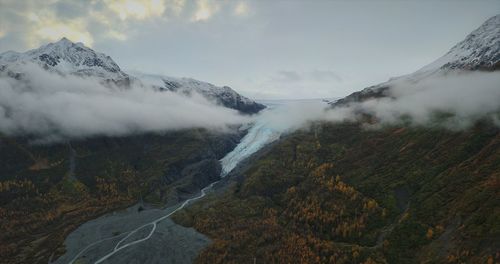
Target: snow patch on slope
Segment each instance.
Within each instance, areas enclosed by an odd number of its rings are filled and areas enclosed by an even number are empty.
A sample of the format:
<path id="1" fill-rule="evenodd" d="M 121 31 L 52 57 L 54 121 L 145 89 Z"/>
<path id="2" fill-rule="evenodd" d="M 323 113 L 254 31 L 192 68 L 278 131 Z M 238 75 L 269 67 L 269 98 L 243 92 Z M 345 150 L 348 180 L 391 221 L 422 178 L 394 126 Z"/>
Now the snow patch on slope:
<path id="1" fill-rule="evenodd" d="M 465 39 L 454 46 L 450 51 L 440 58 L 428 65 L 420 69 L 417 73 L 433 71 L 440 69 L 463 69 L 467 70 L 486 69 L 494 68 L 496 66 L 500 63 L 500 15 L 497 15 L 489 19 L 478 28 L 469 34 Z"/>
<path id="2" fill-rule="evenodd" d="M 223 106 L 239 110 L 248 113 L 255 113 L 265 108 L 265 106 L 254 101 L 239 94 L 231 88 L 227 86 L 217 86 L 210 83 L 204 82 L 190 78 L 179 78 L 160 75 L 146 74 L 138 72 L 132 72 L 131 75 L 142 83 L 148 85 L 152 86 L 157 89 L 190 94 L 193 92 L 198 93 L 210 99 L 212 99 Z"/>

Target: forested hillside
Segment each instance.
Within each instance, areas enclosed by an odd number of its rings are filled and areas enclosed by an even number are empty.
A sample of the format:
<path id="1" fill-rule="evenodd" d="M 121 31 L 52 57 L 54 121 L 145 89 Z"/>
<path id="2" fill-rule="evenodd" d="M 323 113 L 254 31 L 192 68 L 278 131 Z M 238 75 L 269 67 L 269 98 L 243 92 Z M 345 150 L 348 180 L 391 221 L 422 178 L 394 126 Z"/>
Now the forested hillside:
<path id="1" fill-rule="evenodd" d="M 151 134 L 123 137 L 106 137 L 57 143 L 48 145 L 33 144 L 29 139 L 0 136 L 0 257 L 3 263 L 47 263 L 50 257 L 55 257 L 64 252 L 63 241 L 69 233 L 80 225 L 105 213 L 129 206 L 143 200 L 149 204 L 170 205 L 188 197 L 219 177 L 220 167 L 218 160 L 235 146 L 240 136 L 236 134 L 214 134 L 205 130 L 187 130 L 159 135 Z"/>
<path id="2" fill-rule="evenodd" d="M 494 263 L 500 261 L 500 129 L 485 120 L 464 131 L 451 131 L 440 128 L 409 126 L 389 126 L 379 129 L 365 129 L 360 123 L 317 124 L 309 131 L 296 132 L 282 140 L 229 183 L 229 190 L 223 194 L 215 195 L 175 216 L 176 221 L 210 236 L 215 242 L 198 256 L 198 263 L 253 263 L 254 259 L 259 263 Z"/>

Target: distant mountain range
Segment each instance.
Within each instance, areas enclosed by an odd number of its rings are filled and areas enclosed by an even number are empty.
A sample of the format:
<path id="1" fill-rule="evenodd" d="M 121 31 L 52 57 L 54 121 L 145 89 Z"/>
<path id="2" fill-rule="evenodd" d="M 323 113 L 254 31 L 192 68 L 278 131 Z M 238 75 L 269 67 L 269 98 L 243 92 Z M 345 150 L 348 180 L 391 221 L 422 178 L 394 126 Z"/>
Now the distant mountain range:
<path id="1" fill-rule="evenodd" d="M 166 90 L 188 94 L 196 92 L 217 103 L 226 107 L 234 109 L 246 114 L 251 114 L 256 113 L 265 108 L 265 106 L 243 96 L 239 94 L 229 87 L 225 86 L 221 87 L 208 83 L 189 78 L 177 78 L 139 73 L 129 74 L 123 71 L 111 57 L 102 53 L 96 52 L 80 43 L 74 43 L 66 38 L 64 38 L 54 43 L 50 43 L 39 48 L 22 53 L 12 51 L 8 51 L 0 54 L 0 74 L 5 74 L 13 78 L 21 79 L 25 71 L 24 66 L 29 63 L 33 63 L 37 64 L 45 70 L 63 75 L 74 75 L 84 77 L 92 77 L 97 78 L 108 84 L 112 83 L 125 88 L 131 85 L 142 85 L 153 89 Z"/>
<path id="2" fill-rule="evenodd" d="M 0 134 L 0 255 L 1 263 L 47 263 L 61 255 L 65 251 L 63 242 L 67 235 L 78 226 L 105 213 L 133 205 L 139 201 L 159 205 L 172 205 L 189 197 L 220 177 L 221 169 L 219 159 L 232 150 L 244 135 L 243 131 L 222 131 L 218 133 L 204 129 L 191 128 L 178 131 L 165 131 L 161 133 L 133 133 L 122 136 L 107 136 L 101 135 L 84 138 L 73 138 L 48 144 L 33 144 L 29 136 Z M 96 80 L 113 93 L 118 89 L 150 89 L 159 93 L 175 92 L 185 96 L 197 92 L 216 104 L 239 111 L 244 114 L 254 114 L 266 107 L 243 96 L 226 86 L 221 87 L 189 78 L 176 78 L 138 73 L 125 73 L 112 58 L 102 53 L 96 52 L 80 43 L 74 43 L 64 38 L 59 41 L 22 53 L 10 51 L 0 54 L 0 77 L 11 83 L 21 83 L 34 90 L 44 88 L 31 81 L 36 73 L 47 71 L 55 76 L 76 76 Z M 9 118 L 13 110 L 7 108 L 5 116 Z M 41 71 L 33 71 L 33 65 L 41 66 Z M 73 85 L 68 80 L 68 90 Z"/>
<path id="3" fill-rule="evenodd" d="M 217 191 L 173 216 L 175 222 L 195 229 L 213 242 L 201 251 L 189 252 L 198 256 L 194 263 L 382 263 L 500 263 L 500 127 L 487 120 L 479 121 L 473 127 L 459 131 L 395 124 L 390 124 L 379 129 L 366 129 L 362 119 L 358 122 L 314 122 L 309 129 L 287 134 L 240 164 L 225 177 Z M 222 169 L 220 161 L 241 142 L 245 132 L 213 133 L 204 129 L 186 129 L 159 134 L 149 133 L 119 137 L 103 136 L 62 141 L 51 144 L 34 144 L 26 137 L 0 134 L 0 256 L 1 263 L 50 263 L 69 251 L 64 239 L 82 224 L 108 213 L 137 204 L 133 212 L 140 218 L 152 205 L 167 206 L 178 204 L 220 178 Z M 96 78 L 106 85 L 126 88 L 134 85 L 165 92 L 171 91 L 183 94 L 198 93 L 219 104 L 248 114 L 257 112 L 265 106 L 240 95 L 228 87 L 220 87 L 193 79 L 124 72 L 109 56 L 64 39 L 24 53 L 10 52 L 0 53 L 0 76 L 21 80 L 26 77 L 25 65 L 34 63 L 55 74 Z M 356 92 L 334 103 L 338 106 L 386 96 L 396 80 L 418 81 L 438 75 L 459 71 L 498 71 L 500 58 L 500 15 L 486 22 L 441 58 L 417 71 Z M 154 247 L 134 247 L 140 257 L 136 262 L 155 254 L 176 255 L 165 249 L 163 242 Z M 74 263 L 88 263 L 93 257 L 108 253 L 96 247 L 79 256 Z M 109 224 L 109 231 L 117 242 L 127 235 Z M 98 244 L 74 244 L 80 251 Z M 172 241 L 184 249 L 189 240 Z M 166 230 L 160 238 L 173 237 Z"/>
<path id="4" fill-rule="evenodd" d="M 30 137 L 19 134 L 8 135 L 0 132 L 0 259 L 0 263 L 48 263 L 50 258 L 54 260 L 65 251 L 64 240 L 70 232 L 80 225 L 105 213 L 131 206 L 139 201 L 159 205 L 172 205 L 191 196 L 210 183 L 219 179 L 221 168 L 219 160 L 234 148 L 243 135 L 243 131 L 222 131 L 218 133 L 200 128 L 187 128 L 177 131 L 163 131 L 159 133 L 132 133 L 121 136 L 96 135 L 86 138 L 68 138 L 48 144 L 34 144 Z M 4 83 L 23 83 L 33 90 L 43 90 L 43 85 L 32 82 L 34 76 L 45 70 L 55 76 L 77 76 L 94 79 L 103 84 L 104 89 L 110 88 L 111 98 L 118 89 L 150 89 L 165 93 L 171 91 L 183 94 L 199 93 L 215 103 L 249 114 L 255 113 L 265 107 L 240 95 L 228 87 L 219 87 L 192 79 L 160 77 L 141 74 L 131 75 L 123 71 L 109 56 L 96 52 L 80 43 L 74 43 L 64 38 L 58 41 L 24 53 L 8 52 L 0 54 L 0 91 L 10 90 Z M 9 118 L 14 110 L 0 105 L 0 116 Z M 68 89 L 71 89 L 72 81 L 78 82 L 77 78 L 68 78 Z M 33 63 L 40 66 L 42 70 L 33 71 Z M 34 118 L 26 123 L 34 123 L 43 118 Z M 93 85 L 97 82 L 83 82 Z M 9 97 L 2 97 L 3 103 Z M 85 122 L 79 119 L 75 122 Z"/>

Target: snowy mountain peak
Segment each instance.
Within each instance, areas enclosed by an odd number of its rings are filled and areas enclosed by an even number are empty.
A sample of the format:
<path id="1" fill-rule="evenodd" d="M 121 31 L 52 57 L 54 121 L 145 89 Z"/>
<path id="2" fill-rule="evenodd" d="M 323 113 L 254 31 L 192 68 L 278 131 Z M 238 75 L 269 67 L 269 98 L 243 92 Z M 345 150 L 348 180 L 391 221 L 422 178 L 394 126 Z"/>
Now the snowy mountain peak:
<path id="1" fill-rule="evenodd" d="M 465 39 L 454 46 L 443 56 L 430 64 L 413 73 L 397 77 L 391 78 L 389 81 L 378 84 L 353 93 L 331 104 L 331 105 L 336 106 L 346 105 L 353 102 L 359 102 L 375 98 L 387 97 L 390 89 L 394 82 L 404 80 L 404 81 L 417 82 L 433 76 L 452 71 L 473 71 L 477 70 L 496 71 L 500 70 L 500 14 L 490 18 L 486 21 L 478 28 L 470 33 Z"/>
<path id="2" fill-rule="evenodd" d="M 55 43 L 62 43 L 66 45 L 69 45 L 73 43 L 68 39 L 65 37 L 61 38 L 58 42 Z"/>
<path id="3" fill-rule="evenodd" d="M 135 74 L 131 76 L 121 70 L 119 66 L 108 56 L 102 53 L 96 52 L 80 43 L 74 43 L 66 38 L 63 38 L 56 42 L 47 44 L 38 48 L 22 53 L 12 51 L 8 51 L 0 54 L 0 73 L 4 72 L 10 77 L 21 79 L 22 74 L 25 73 L 25 65 L 29 63 L 34 63 L 39 65 L 45 70 L 63 75 L 74 75 L 97 78 L 107 82 L 127 86 L 137 82 L 159 90 L 166 90 L 188 94 L 193 92 L 198 93 L 215 102 L 226 107 L 238 110 L 243 113 L 255 113 L 266 107 L 243 96 L 227 86 L 221 87 L 204 82 L 189 78 L 177 78 L 162 76 L 142 74 Z"/>
<path id="4" fill-rule="evenodd" d="M 492 17 L 485 22 L 478 28 L 470 33 L 464 40 L 460 42 L 450 49 L 450 51 L 443 56 L 432 63 L 422 68 L 417 72 L 425 72 L 434 71 L 440 69 L 482 70 L 498 70 L 500 67 L 500 14 Z"/>
<path id="5" fill-rule="evenodd" d="M 42 50 L 46 52 L 49 50 L 53 50 L 65 52 L 66 51 L 71 51 L 71 48 L 75 47 L 79 47 L 83 49 L 84 50 L 92 50 L 84 45 L 82 42 L 74 43 L 68 39 L 64 37 L 58 41 L 53 43 L 49 43 L 35 50 Z"/>
<path id="6" fill-rule="evenodd" d="M 8 68 L 15 71 L 17 67 L 30 62 L 36 63 L 45 69 L 63 74 L 72 74 L 76 75 L 100 77 L 106 80 L 112 80 L 116 82 L 128 82 L 128 75 L 121 71 L 120 67 L 108 56 L 104 54 L 96 52 L 80 43 L 74 43 L 66 38 L 63 38 L 56 42 L 45 45 L 40 48 L 21 53 L 10 51 L 0 54 L 0 68 Z"/>

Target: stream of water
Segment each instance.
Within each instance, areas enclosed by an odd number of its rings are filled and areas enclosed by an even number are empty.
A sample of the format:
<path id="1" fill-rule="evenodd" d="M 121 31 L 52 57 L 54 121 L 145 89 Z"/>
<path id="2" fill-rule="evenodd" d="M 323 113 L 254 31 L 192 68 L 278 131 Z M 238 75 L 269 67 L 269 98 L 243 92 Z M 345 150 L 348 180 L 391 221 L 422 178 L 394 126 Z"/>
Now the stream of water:
<path id="1" fill-rule="evenodd" d="M 153 216 L 144 217 L 143 223 L 137 226 L 129 231 L 96 240 L 79 249 L 69 257 L 59 259 L 56 263 L 76 263 L 84 258 L 89 254 L 93 255 L 92 262 L 96 264 L 102 263 L 121 252 L 125 249 L 144 243 L 152 238 L 157 230 L 160 223 L 165 222 L 170 216 L 194 202 L 202 198 L 209 192 L 218 181 L 216 181 L 202 189 L 199 194 L 175 206 L 165 209 L 163 214 L 157 214 Z M 247 133 L 233 150 L 220 160 L 222 168 L 221 174 L 221 178 L 226 176 L 230 172 L 241 162 L 268 144 L 280 138 L 281 132 L 273 128 L 273 126 L 269 123 L 273 121 L 266 118 L 266 114 L 275 110 L 276 106 L 270 106 L 264 113 L 260 114 L 250 126 Z M 106 220 L 99 220 L 102 222 L 112 222 L 116 227 L 116 222 L 121 223 L 115 219 L 114 221 Z M 107 252 L 99 248 L 109 248 Z M 69 261 L 61 262 L 62 259 L 69 259 Z M 100 229 L 106 224 L 101 224 Z M 100 234 L 95 236 L 103 237 Z M 89 251 L 94 252 L 90 254 Z"/>

